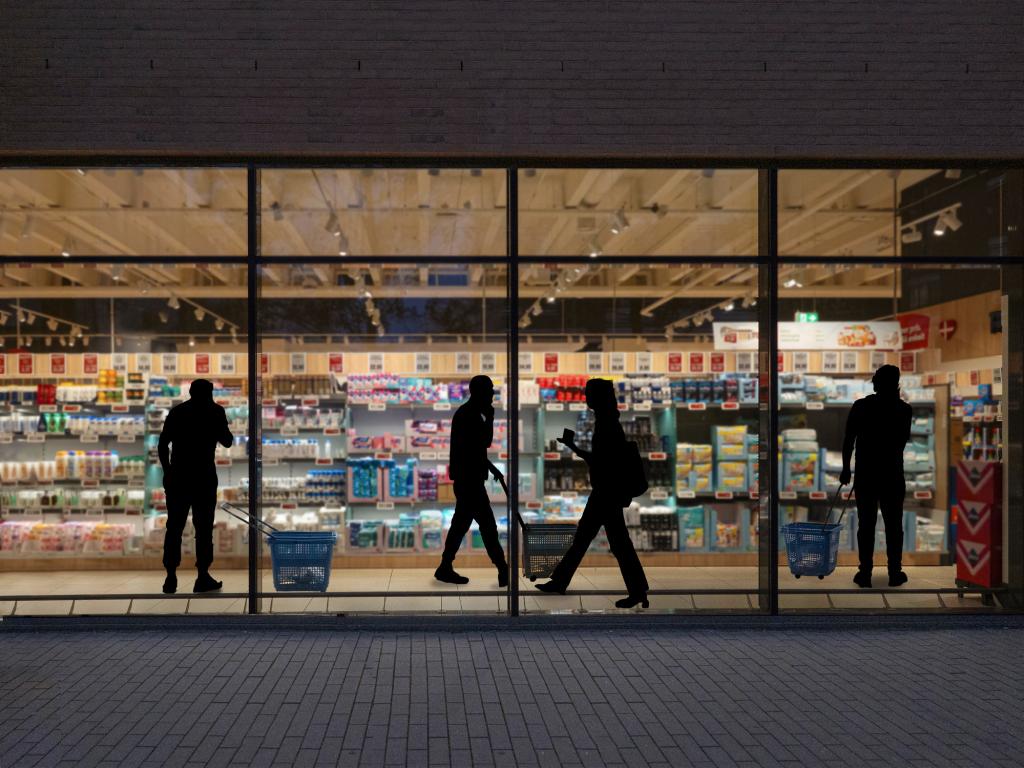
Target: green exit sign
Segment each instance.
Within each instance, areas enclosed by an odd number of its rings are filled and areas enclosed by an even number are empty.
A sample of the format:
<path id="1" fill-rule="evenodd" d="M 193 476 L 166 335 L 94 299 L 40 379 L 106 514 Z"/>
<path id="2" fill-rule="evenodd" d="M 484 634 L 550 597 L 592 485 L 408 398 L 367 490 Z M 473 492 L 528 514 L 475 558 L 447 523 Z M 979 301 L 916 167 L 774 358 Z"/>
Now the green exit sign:
<path id="1" fill-rule="evenodd" d="M 805 312 L 799 311 L 795 313 L 795 322 L 808 323 L 818 322 L 819 316 L 817 312 Z"/>

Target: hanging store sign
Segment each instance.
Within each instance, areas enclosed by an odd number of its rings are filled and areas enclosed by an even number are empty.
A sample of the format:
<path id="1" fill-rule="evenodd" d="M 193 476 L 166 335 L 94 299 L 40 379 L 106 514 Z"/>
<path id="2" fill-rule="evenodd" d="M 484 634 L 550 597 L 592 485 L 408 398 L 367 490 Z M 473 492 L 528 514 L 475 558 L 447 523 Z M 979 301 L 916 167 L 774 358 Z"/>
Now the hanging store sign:
<path id="1" fill-rule="evenodd" d="M 195 374 L 210 374 L 210 357 L 208 353 L 195 353 L 194 358 Z"/>
<path id="2" fill-rule="evenodd" d="M 678 373 L 682 372 L 683 363 L 682 362 L 682 353 L 676 352 L 669 352 L 667 360 L 668 373 Z"/>
<path id="3" fill-rule="evenodd" d="M 219 353 L 219 372 L 222 374 L 235 374 L 236 370 L 236 359 L 234 353 Z"/>
<path id="4" fill-rule="evenodd" d="M 343 353 L 329 353 L 328 357 L 329 367 L 329 371 L 333 373 L 339 373 L 343 372 Z"/>
<path id="5" fill-rule="evenodd" d="M 912 350 L 926 348 L 928 345 L 930 325 L 930 317 L 926 315 L 917 313 L 910 313 L 896 316 L 902 331 L 902 350 Z"/>
<path id="6" fill-rule="evenodd" d="M 98 355 L 94 353 L 87 353 L 83 355 L 83 372 L 86 374 L 94 374 L 98 373 Z"/>
<path id="7" fill-rule="evenodd" d="M 50 356 L 50 371 L 51 375 L 62 375 L 66 373 L 66 358 L 64 353 L 52 353 Z"/>
<path id="8" fill-rule="evenodd" d="M 544 352 L 543 357 L 544 373 L 557 373 L 559 369 L 559 356 L 557 352 Z"/>
<path id="9" fill-rule="evenodd" d="M 902 344 L 902 333 L 898 321 L 872 321 L 860 323 L 824 322 L 810 323 L 778 322 L 778 347 L 784 350 L 870 350 L 874 349 L 899 350 Z M 758 324 L 754 322 L 720 323 L 713 323 L 715 349 L 728 350 L 756 350 L 758 346 Z"/>
<path id="10" fill-rule="evenodd" d="M 33 355 L 29 354 L 18 354 L 18 371 L 20 375 L 33 375 Z"/>

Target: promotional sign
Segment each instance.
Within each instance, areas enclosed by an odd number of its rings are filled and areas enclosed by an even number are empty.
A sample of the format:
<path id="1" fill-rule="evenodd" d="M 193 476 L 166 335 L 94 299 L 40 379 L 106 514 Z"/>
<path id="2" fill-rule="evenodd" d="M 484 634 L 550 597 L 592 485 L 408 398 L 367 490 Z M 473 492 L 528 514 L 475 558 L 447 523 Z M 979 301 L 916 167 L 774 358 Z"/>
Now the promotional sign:
<path id="1" fill-rule="evenodd" d="M 945 341 L 949 341 L 955 334 L 958 326 L 956 320 L 950 319 L 940 321 L 938 328 L 939 333 Z"/>
<path id="2" fill-rule="evenodd" d="M 294 352 L 289 354 L 290 362 L 290 372 L 293 374 L 303 374 L 307 372 L 306 361 L 306 353 L 302 352 Z"/>
<path id="3" fill-rule="evenodd" d="M 219 370 L 221 374 L 234 374 L 236 371 L 236 359 L 234 353 L 219 353 Z"/>
<path id="4" fill-rule="evenodd" d="M 66 361 L 64 353 L 52 353 L 50 356 L 50 371 L 51 375 L 66 374 Z"/>
<path id="5" fill-rule="evenodd" d="M 340 353 L 329 353 L 328 357 L 329 365 L 329 371 L 333 373 L 339 373 L 343 372 L 343 354 L 339 352 Z"/>
<path id="6" fill-rule="evenodd" d="M 544 373 L 557 373 L 559 368 L 559 356 L 557 352 L 544 352 L 543 357 Z"/>
<path id="7" fill-rule="evenodd" d="M 798 373 L 805 373 L 809 371 L 809 353 L 805 351 L 798 351 L 793 353 L 792 358 L 793 372 Z"/>
<path id="8" fill-rule="evenodd" d="M 195 374 L 210 374 L 210 355 L 207 353 L 196 353 L 194 356 Z"/>
<path id="9" fill-rule="evenodd" d="M 465 374 L 471 373 L 472 369 L 471 352 L 457 352 L 455 358 L 455 367 L 456 373 Z"/>
<path id="10" fill-rule="evenodd" d="M 0 352 L 0 375 L 6 375 L 6 355 Z"/>
<path id="11" fill-rule="evenodd" d="M 163 353 L 161 356 L 161 363 L 162 373 L 166 375 L 169 374 L 177 374 L 177 354 L 173 353 Z"/>
<path id="12" fill-rule="evenodd" d="M 626 366 L 626 357 L 624 352 L 612 352 L 610 355 L 610 360 L 609 367 L 611 373 L 624 373 Z"/>
<path id="13" fill-rule="evenodd" d="M 858 356 L 856 352 L 847 352 L 845 351 L 841 353 L 841 371 L 844 373 L 857 373 L 858 364 Z"/>
<path id="14" fill-rule="evenodd" d="M 972 461 L 957 462 L 956 486 L 957 541 L 956 550 L 957 585 L 964 583 L 985 587 L 998 587 L 1002 585 L 1002 465 L 998 462 Z"/>
<path id="15" fill-rule="evenodd" d="M 870 367 L 871 371 L 875 371 L 880 367 L 885 364 L 885 353 L 880 351 L 872 351 L 870 357 Z"/>
<path id="16" fill-rule="evenodd" d="M 22 375 L 33 375 L 33 355 L 29 354 L 18 354 L 18 372 Z"/>
<path id="17" fill-rule="evenodd" d="M 636 373 L 651 373 L 653 366 L 653 355 L 649 352 L 643 351 L 635 353 L 636 367 Z"/>
<path id="18" fill-rule="evenodd" d="M 532 353 L 526 352 L 520 352 L 518 358 L 518 369 L 520 373 L 533 373 L 533 358 Z"/>
<path id="19" fill-rule="evenodd" d="M 902 352 L 899 356 L 899 367 L 902 373 L 913 373 L 916 369 L 916 352 Z"/>
<path id="20" fill-rule="evenodd" d="M 83 355 L 83 372 L 86 374 L 94 374 L 98 373 L 98 355 L 94 353 L 87 353 Z"/>
<path id="21" fill-rule="evenodd" d="M 725 371 L 725 354 L 721 352 L 712 352 L 710 355 L 710 371 L 713 373 L 721 373 Z"/>
<path id="22" fill-rule="evenodd" d="M 269 353 L 260 353 L 260 373 L 265 374 L 269 373 Z"/>
<path id="23" fill-rule="evenodd" d="M 754 354 L 751 352 L 738 352 L 736 355 L 736 370 L 740 373 L 750 373 L 754 371 Z"/>
<path id="24" fill-rule="evenodd" d="M 586 366 L 588 374 L 598 374 L 602 372 L 603 368 L 603 354 L 600 352 L 587 352 L 586 357 Z"/>
<path id="25" fill-rule="evenodd" d="M 418 374 L 425 374 L 431 372 L 432 359 L 432 354 L 429 352 L 416 352 L 414 358 L 415 372 Z"/>
<path id="26" fill-rule="evenodd" d="M 689 352 L 689 367 L 688 369 L 690 373 L 703 373 L 705 365 L 705 357 L 703 352 Z"/>
<path id="27" fill-rule="evenodd" d="M 839 373 L 839 352 L 824 352 L 822 356 L 822 371 L 825 373 Z"/>
<path id="28" fill-rule="evenodd" d="M 137 353 L 135 357 L 136 366 L 136 370 L 141 373 L 152 373 L 152 357 L 151 353 Z"/>
<path id="29" fill-rule="evenodd" d="M 871 321 L 858 323 L 826 322 L 810 323 L 778 322 L 778 347 L 784 350 L 899 350 L 902 345 L 902 334 L 899 323 L 895 321 Z M 713 327 L 715 349 L 728 350 L 756 350 L 758 346 L 758 322 L 738 322 L 734 323 L 714 322 Z"/>
<path id="30" fill-rule="evenodd" d="M 927 315 L 912 313 L 896 316 L 902 331 L 902 350 L 913 350 L 926 348 L 928 344 L 930 324 L 930 319 Z"/>
<path id="31" fill-rule="evenodd" d="M 495 352 L 482 352 L 480 355 L 480 371 L 485 374 L 490 373 L 495 373 L 497 370 L 497 357 Z"/>
<path id="32" fill-rule="evenodd" d="M 111 355 L 111 366 L 114 371 L 122 373 L 127 372 L 127 363 L 128 357 L 126 353 L 115 353 Z"/>
<path id="33" fill-rule="evenodd" d="M 682 372 L 682 353 L 676 352 L 670 352 L 668 355 L 668 372 L 673 373 L 677 373 Z"/>

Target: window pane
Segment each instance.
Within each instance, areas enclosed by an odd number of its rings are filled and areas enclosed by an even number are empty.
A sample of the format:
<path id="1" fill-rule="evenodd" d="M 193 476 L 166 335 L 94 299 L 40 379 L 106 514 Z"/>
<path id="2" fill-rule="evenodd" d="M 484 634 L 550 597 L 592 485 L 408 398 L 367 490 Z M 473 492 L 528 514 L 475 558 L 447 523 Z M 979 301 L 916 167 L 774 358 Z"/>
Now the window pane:
<path id="1" fill-rule="evenodd" d="M 216 448 L 217 500 L 238 500 L 247 480 L 246 271 L 244 264 L 80 264 L 62 261 L 0 267 L 0 545 L 0 603 L 3 595 L 152 593 L 154 600 L 135 600 L 132 612 L 243 611 L 244 600 L 158 602 L 164 577 L 161 561 L 169 511 L 156 446 L 169 408 L 187 398 L 192 380 L 205 377 L 214 383 L 214 397 L 225 407 L 234 441 L 230 448 Z M 223 581 L 225 594 L 247 591 L 247 527 L 218 510 L 214 518 L 212 574 Z M 191 524 L 185 526 L 178 586 L 180 593 L 192 593 L 198 539 Z M 128 601 L 75 603 L 76 612 L 127 612 Z M 19 605 L 21 614 L 50 610 L 67 613 L 70 603 Z"/>
<path id="2" fill-rule="evenodd" d="M 873 587 L 888 586 L 887 565 L 898 559 L 913 589 L 954 588 L 959 584 L 1020 590 L 1006 575 L 1021 558 L 1019 538 L 999 548 L 1010 530 L 1021 531 L 1018 483 L 1012 483 L 1015 443 L 1006 443 L 1020 418 L 1018 400 L 1006 396 L 1009 371 L 1019 367 L 1019 334 L 1012 333 L 1012 321 L 1020 315 L 1021 267 L 922 264 L 898 267 L 839 264 L 819 280 L 808 276 L 821 267 L 785 266 L 780 270 L 781 439 L 780 444 L 780 582 L 783 589 L 858 589 L 852 580 L 860 562 L 873 561 Z M 825 522 L 843 471 L 843 439 L 848 429 L 858 430 L 852 464 L 854 499 L 838 501 L 830 519 L 834 523 L 846 508 L 838 534 L 837 570 L 819 581 L 813 567 L 796 582 L 786 564 L 799 565 L 810 544 L 790 538 L 785 526 L 806 521 Z M 872 375 L 883 364 L 899 368 L 899 395 L 909 404 L 911 417 L 907 444 L 894 447 L 889 461 L 877 462 L 886 445 L 902 443 L 899 418 L 848 418 L 854 403 L 873 394 Z M 850 595 L 782 594 L 780 602 L 784 609 L 886 608 L 881 594 Z M 891 608 L 981 608 L 981 595 L 889 595 L 885 598 Z M 878 493 L 882 512 L 870 536 L 872 493 Z M 879 394 L 859 408 L 889 407 Z M 979 488 L 962 481 L 973 472 L 985 480 Z M 858 530 L 863 531 L 865 545 L 858 545 Z M 868 469 L 857 463 L 876 460 Z"/>
<path id="3" fill-rule="evenodd" d="M 262 254 L 270 256 L 500 256 L 506 252 L 506 177 L 504 169 L 390 169 L 368 168 L 351 170 L 339 169 L 262 170 Z"/>
<path id="4" fill-rule="evenodd" d="M 241 256 L 246 254 L 246 173 L 244 169 L 204 168 L 82 168 L 0 169 L 0 255 L 37 256 Z"/>
<path id="5" fill-rule="evenodd" d="M 647 170 L 636 169 L 538 169 L 519 172 L 519 232 L 520 254 L 527 256 L 661 256 L 684 255 L 709 256 L 752 256 L 757 254 L 757 171 L 751 170 L 699 169 Z"/>
<path id="6" fill-rule="evenodd" d="M 527 573 L 521 587 L 523 611 L 610 610 L 627 589 L 611 549 L 618 544 L 615 533 L 599 532 L 587 548 L 565 596 L 542 594 L 533 588 L 551 575 L 552 559 L 533 549 L 547 537 L 555 537 L 558 523 L 574 525 L 594 513 L 621 515 L 651 589 L 684 590 L 689 594 L 651 596 L 651 608 L 674 611 L 756 609 L 758 600 L 756 500 L 758 432 L 757 336 L 745 330 L 757 320 L 757 265 L 712 263 L 675 266 L 639 262 L 633 265 L 579 264 L 531 264 L 521 267 L 519 317 L 520 421 L 524 424 L 520 461 L 521 512 L 532 530 L 523 547 Z M 590 449 L 596 421 L 585 401 L 585 383 L 592 378 L 610 379 L 616 391 L 621 425 L 628 440 L 638 443 L 650 487 L 622 512 L 614 499 L 607 509 L 593 491 L 586 465 L 557 441 L 565 429 L 573 430 L 580 448 Z M 745 340 L 742 350 L 721 351 L 715 344 L 715 328 L 726 326 Z M 573 591 L 597 589 L 605 594 L 580 596 Z M 691 594 L 708 590 L 734 590 L 733 594 Z"/>
<path id="7" fill-rule="evenodd" d="M 1023 254 L 1021 232 L 1024 187 L 1020 170 L 980 169 L 906 170 L 787 170 L 779 173 L 779 247 L 781 255 L 838 257 L 849 256 L 936 258 L 999 258 Z"/>
<path id="8" fill-rule="evenodd" d="M 434 579 L 455 507 L 454 488 L 447 471 L 454 413 L 467 398 L 469 378 L 478 373 L 490 375 L 496 386 L 494 434 L 488 455 L 495 465 L 508 472 L 506 396 L 506 267 L 502 265 L 336 263 L 271 265 L 262 267 L 260 316 L 263 354 L 263 517 L 274 525 L 287 530 L 316 530 L 337 534 L 329 590 L 335 592 L 382 592 L 390 595 L 288 601 L 283 591 L 291 585 L 272 576 L 270 557 L 264 559 L 263 589 L 283 595 L 273 599 L 273 610 L 322 610 L 353 612 L 504 611 L 506 600 L 497 596 L 471 596 L 475 592 L 497 590 L 497 574 L 487 554 L 480 524 L 474 521 L 457 552 L 453 567 L 470 582 L 460 587 Z M 493 513 L 473 507 L 496 522 L 502 550 L 507 544 L 506 500 L 498 485 L 489 480 L 486 487 Z"/>

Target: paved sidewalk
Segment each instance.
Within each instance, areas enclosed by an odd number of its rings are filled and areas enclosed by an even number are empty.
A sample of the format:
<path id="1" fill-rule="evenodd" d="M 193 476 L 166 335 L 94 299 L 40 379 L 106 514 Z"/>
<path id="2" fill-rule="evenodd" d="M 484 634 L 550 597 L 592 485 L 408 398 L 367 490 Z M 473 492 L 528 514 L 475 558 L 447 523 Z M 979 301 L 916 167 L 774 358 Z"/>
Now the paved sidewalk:
<path id="1" fill-rule="evenodd" d="M 1008 629 L 745 629 L 649 630 L 595 629 L 452 632 L 350 632 L 270 630 L 64 632 L 3 631 L 0 639 L 0 766 L 336 766 L 824 766 L 1020 766 L 1024 749 L 1020 718 L 1024 705 L 1024 629 Z"/>

